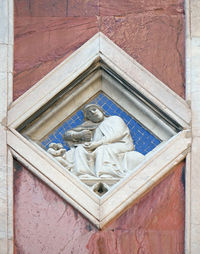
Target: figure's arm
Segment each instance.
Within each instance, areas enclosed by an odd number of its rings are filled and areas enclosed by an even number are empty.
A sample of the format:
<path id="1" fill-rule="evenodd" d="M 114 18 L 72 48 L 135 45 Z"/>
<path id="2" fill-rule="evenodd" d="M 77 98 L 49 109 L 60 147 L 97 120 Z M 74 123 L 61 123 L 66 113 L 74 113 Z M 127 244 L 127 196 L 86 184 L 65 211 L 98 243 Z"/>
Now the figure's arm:
<path id="1" fill-rule="evenodd" d="M 101 126 L 101 131 L 105 134 L 101 139 L 97 141 L 91 142 L 84 144 L 84 146 L 87 150 L 92 151 L 102 145 L 115 143 L 118 142 L 124 142 L 124 138 L 126 135 L 130 135 L 129 129 L 128 128 L 120 117 L 112 117 L 111 121 L 106 123 L 104 126 Z"/>
<path id="2" fill-rule="evenodd" d="M 110 121 L 105 124 L 103 128 L 104 128 L 102 132 L 104 133 L 104 135 L 101 141 L 102 141 L 103 144 L 109 144 L 122 141 L 125 136 L 129 133 L 129 129 L 128 128 L 124 122 L 121 118 L 117 116 L 113 116 L 110 120 Z"/>
<path id="3" fill-rule="evenodd" d="M 120 142 L 126 134 L 127 133 L 114 133 L 114 130 L 113 133 L 110 135 L 104 136 L 101 140 L 103 145 L 104 144 L 110 144 L 118 142 Z"/>

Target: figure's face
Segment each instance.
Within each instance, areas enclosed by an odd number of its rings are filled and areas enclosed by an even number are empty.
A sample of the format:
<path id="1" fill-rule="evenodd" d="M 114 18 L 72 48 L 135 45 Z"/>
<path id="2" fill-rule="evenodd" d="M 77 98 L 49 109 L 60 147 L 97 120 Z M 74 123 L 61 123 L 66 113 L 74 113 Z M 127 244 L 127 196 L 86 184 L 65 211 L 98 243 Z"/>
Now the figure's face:
<path id="1" fill-rule="evenodd" d="M 89 120 L 96 123 L 100 122 L 104 119 L 104 115 L 103 114 L 97 107 L 93 106 L 91 106 L 87 111 L 86 115 L 88 120 Z"/>

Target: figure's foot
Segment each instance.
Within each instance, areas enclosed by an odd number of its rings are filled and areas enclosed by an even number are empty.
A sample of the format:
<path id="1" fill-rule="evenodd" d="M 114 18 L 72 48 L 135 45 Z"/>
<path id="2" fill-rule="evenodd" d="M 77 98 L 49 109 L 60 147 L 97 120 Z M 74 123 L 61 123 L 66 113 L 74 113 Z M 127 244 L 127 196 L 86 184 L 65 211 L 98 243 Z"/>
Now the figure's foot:
<path id="1" fill-rule="evenodd" d="M 115 177 L 119 178 L 119 176 L 115 176 L 108 174 L 102 174 L 97 178 L 106 178 L 104 179 L 109 178 L 114 178 L 112 177 L 117 178 Z"/>
<path id="2" fill-rule="evenodd" d="M 96 178 L 96 176 L 95 175 L 83 174 L 76 174 L 76 177 L 77 175 L 80 179 L 91 178 Z"/>
<path id="3" fill-rule="evenodd" d="M 111 168 L 113 167 L 104 167 L 103 169 L 99 170 L 97 174 L 98 174 L 98 177 L 103 178 L 107 177 L 112 178 L 119 178 L 124 177 L 125 174 L 124 173 L 122 170 Z"/>

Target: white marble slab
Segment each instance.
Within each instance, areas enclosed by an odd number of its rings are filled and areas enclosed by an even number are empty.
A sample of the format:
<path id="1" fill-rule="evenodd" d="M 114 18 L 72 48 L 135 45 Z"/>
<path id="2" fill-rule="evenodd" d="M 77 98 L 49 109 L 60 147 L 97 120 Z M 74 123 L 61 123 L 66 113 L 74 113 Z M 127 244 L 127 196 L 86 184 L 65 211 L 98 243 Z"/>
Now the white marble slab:
<path id="1" fill-rule="evenodd" d="M 4 44 L 0 44 L 0 63 L 1 61 L 0 69 L 0 73 L 7 73 L 8 69 L 7 66 L 8 68 L 7 60 L 8 62 L 8 45 Z"/>
<path id="2" fill-rule="evenodd" d="M 1 142 L 0 151 L 0 254 L 11 254 L 14 252 L 13 245 L 13 192 L 13 175 L 12 177 L 13 170 L 12 157 L 8 151 L 7 142 L 7 110 L 8 106 L 12 101 L 12 77 L 13 55 L 13 0 L 2 0 L 0 3 L 0 100 L 1 104 L 0 111 L 0 138 Z"/>
<path id="3" fill-rule="evenodd" d="M 192 37 L 200 37 L 200 1 L 198 0 L 191 0 L 193 1 L 189 1 L 191 5 L 191 33 Z"/>
<path id="4" fill-rule="evenodd" d="M 0 2 L 0 22 L 1 26 L 0 33 L 0 43 L 3 44 L 8 44 L 9 42 L 9 11 L 8 7 L 9 3 L 10 0 L 6 1 L 8 0 L 3 0 L 1 1 Z"/>
<path id="5" fill-rule="evenodd" d="M 191 154 L 187 157 L 186 172 L 186 207 L 185 250 L 185 254 L 196 254 L 200 253 L 200 203 L 199 199 L 200 193 L 200 169 L 200 158 L 199 154 L 200 148 L 200 70 L 200 4 L 200 0 L 185 0 L 186 20 L 186 97 L 191 105 L 192 117 L 191 121 L 192 135 L 192 139 Z"/>

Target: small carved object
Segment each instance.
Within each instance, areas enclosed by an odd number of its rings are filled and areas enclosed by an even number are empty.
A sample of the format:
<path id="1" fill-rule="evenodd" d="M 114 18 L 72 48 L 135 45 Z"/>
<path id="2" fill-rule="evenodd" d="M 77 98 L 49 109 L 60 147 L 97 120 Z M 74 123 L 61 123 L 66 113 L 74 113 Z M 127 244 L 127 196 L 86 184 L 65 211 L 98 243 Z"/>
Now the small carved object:
<path id="1" fill-rule="evenodd" d="M 66 153 L 66 149 L 64 149 L 61 143 L 52 143 L 49 145 L 49 149 L 46 151 L 50 154 L 58 161 L 66 168 L 68 168 L 68 164 L 67 164 L 65 155 Z M 70 171 L 70 168 L 69 169 Z"/>

